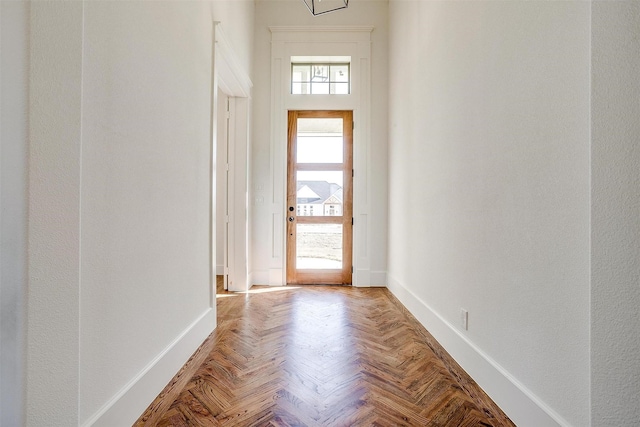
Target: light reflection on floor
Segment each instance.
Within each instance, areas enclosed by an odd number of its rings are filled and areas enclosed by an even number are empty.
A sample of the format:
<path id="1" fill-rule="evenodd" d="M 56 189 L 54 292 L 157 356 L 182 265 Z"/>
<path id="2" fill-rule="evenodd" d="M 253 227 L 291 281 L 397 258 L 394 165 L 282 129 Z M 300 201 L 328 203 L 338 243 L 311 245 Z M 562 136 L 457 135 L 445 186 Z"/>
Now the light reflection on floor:
<path id="1" fill-rule="evenodd" d="M 249 291 L 231 292 L 219 293 L 215 296 L 218 298 L 224 298 L 244 295 L 251 294 L 257 294 L 274 292 L 281 291 L 288 291 L 292 290 L 299 289 L 299 287 L 293 286 L 253 286 Z"/>

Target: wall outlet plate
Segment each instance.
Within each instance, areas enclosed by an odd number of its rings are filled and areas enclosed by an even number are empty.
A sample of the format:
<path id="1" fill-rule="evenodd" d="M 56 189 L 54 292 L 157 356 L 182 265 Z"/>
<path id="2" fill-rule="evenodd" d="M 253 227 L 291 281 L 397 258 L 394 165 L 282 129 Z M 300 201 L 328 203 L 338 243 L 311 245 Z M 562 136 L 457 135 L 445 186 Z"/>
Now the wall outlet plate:
<path id="1" fill-rule="evenodd" d="M 468 312 L 466 309 L 462 308 L 460 310 L 460 316 L 461 326 L 464 330 L 468 330 Z"/>

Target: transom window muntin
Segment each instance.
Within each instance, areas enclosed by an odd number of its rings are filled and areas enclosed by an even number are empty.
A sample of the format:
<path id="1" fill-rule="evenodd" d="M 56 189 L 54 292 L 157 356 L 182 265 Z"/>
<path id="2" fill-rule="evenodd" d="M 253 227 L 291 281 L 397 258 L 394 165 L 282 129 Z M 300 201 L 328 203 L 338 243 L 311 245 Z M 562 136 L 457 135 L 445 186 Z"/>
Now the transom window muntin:
<path id="1" fill-rule="evenodd" d="M 291 62 L 291 94 L 298 95 L 328 95 L 326 94 L 346 95 L 350 94 L 350 63 L 346 62 L 334 63 L 326 62 L 322 63 L 312 62 Z"/>

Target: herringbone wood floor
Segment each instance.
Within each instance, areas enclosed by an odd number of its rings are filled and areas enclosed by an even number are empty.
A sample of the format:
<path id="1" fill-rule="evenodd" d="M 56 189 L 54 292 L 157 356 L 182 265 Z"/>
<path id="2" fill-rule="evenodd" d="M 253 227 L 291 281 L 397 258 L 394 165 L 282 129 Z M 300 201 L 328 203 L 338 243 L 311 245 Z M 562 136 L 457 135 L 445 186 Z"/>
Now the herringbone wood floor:
<path id="1" fill-rule="evenodd" d="M 281 288 L 254 287 L 250 294 L 225 294 L 217 299 L 218 327 L 167 387 L 133 426 L 434 426 L 514 426 L 511 422 L 439 345 L 386 289 L 372 288 L 306 286 Z"/>

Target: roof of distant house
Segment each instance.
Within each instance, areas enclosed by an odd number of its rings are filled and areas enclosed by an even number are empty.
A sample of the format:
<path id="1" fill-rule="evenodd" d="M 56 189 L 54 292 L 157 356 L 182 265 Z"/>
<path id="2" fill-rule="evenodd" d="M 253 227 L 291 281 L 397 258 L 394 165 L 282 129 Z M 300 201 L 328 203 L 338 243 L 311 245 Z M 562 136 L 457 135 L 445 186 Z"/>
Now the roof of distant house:
<path id="1" fill-rule="evenodd" d="M 305 204 L 321 204 L 331 197 L 334 196 L 342 202 L 343 196 L 343 190 L 341 186 L 335 183 L 330 183 L 326 181 L 297 181 L 297 193 L 298 199 L 306 199 Z"/>

